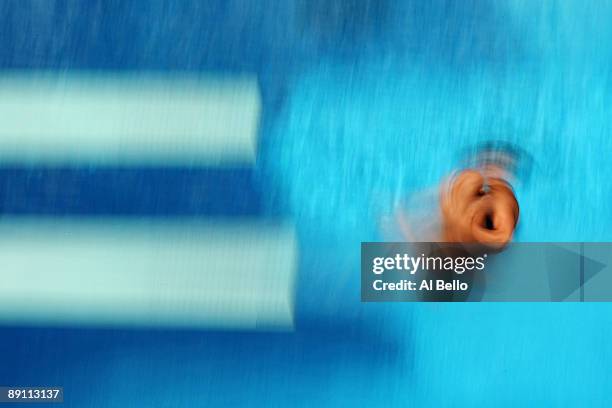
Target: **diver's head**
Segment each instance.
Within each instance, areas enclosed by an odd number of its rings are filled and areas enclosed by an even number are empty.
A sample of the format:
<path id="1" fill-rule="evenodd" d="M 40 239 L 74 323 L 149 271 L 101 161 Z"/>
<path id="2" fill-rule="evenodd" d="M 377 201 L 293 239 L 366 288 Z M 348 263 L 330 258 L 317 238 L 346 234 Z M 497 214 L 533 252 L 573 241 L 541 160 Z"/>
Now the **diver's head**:
<path id="1" fill-rule="evenodd" d="M 505 169 L 495 165 L 488 165 L 480 168 L 467 169 L 455 174 L 448 182 L 444 184 L 441 192 L 440 201 L 443 220 L 443 238 L 445 242 L 477 243 L 493 250 L 500 250 L 511 240 L 518 221 L 519 213 L 519 206 L 512 187 L 505 178 Z"/>

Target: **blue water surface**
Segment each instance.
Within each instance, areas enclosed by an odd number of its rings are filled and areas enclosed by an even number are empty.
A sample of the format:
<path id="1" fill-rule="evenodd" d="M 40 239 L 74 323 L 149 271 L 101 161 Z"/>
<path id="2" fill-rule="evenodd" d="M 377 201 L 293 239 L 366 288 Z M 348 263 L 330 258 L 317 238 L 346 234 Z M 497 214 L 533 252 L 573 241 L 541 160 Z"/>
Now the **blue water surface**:
<path id="1" fill-rule="evenodd" d="M 516 186 L 522 212 L 517 241 L 610 241 L 612 237 L 612 89 L 611 74 L 612 2 L 449 1 L 317 0 L 308 2 L 255 0 L 163 1 L 56 1 L 12 0 L 0 4 L 0 68 L 27 69 L 157 71 L 250 72 L 258 75 L 264 105 L 258 168 L 217 173 L 210 169 L 83 169 L 4 168 L 2 180 L 24 179 L 18 194 L 9 180 L 0 183 L 4 213 L 175 216 L 226 216 L 291 217 L 299 233 L 301 261 L 296 296 L 296 332 L 282 333 L 2 327 L 0 331 L 0 384 L 64 385 L 67 407 L 204 406 L 608 406 L 612 378 L 612 308 L 607 304 L 361 304 L 359 298 L 359 242 L 380 238 L 378 219 L 411 192 L 431 186 L 460 163 L 462 152 L 487 139 L 508 140 L 520 146 L 534 158 L 530 176 Z M 120 193 L 135 183 L 146 193 L 138 206 L 128 199 L 103 201 L 91 182 Z M 42 187 L 60 178 L 65 182 L 52 193 Z M 19 196 L 37 196 L 36 205 L 14 201 Z M 202 191 L 217 191 L 214 203 Z M 182 199 L 164 202 L 164 197 L 179 195 Z"/>

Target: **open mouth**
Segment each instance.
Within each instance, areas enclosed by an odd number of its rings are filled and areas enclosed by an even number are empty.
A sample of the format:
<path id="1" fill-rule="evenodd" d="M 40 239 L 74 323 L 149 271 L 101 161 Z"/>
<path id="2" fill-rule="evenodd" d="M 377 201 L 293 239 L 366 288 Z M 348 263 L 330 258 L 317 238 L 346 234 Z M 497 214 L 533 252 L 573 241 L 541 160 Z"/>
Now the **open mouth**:
<path id="1" fill-rule="evenodd" d="M 488 230 L 494 230 L 495 226 L 494 225 L 493 217 L 492 213 L 487 213 L 484 218 L 483 223 L 483 227 Z"/>

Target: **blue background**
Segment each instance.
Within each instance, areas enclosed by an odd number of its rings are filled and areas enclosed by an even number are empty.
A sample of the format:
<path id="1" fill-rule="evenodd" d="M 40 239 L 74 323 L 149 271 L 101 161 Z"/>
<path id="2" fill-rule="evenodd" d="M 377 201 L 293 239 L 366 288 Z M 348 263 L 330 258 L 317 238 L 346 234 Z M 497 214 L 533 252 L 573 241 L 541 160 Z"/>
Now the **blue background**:
<path id="1" fill-rule="evenodd" d="M 259 159 L 256 169 L 173 168 L 133 169 L 85 167 L 44 168 L 5 163 L 0 171 L 0 208 L 3 214 L 158 217 L 183 216 L 291 218 L 299 230 L 301 261 L 296 297 L 296 332 L 280 333 L 1 327 L 0 332 L 0 383 L 4 385 L 63 385 L 67 405 L 76 407 L 205 406 L 609 406 L 612 377 L 612 308 L 607 304 L 361 304 L 359 300 L 359 242 L 379 238 L 378 219 L 410 192 L 431 185 L 460 162 L 460 152 L 482 140 L 501 139 L 520 144 L 535 160 L 530 177 L 516 187 L 522 209 L 518 241 L 610 241 L 612 237 L 612 151 L 611 2 L 548 1 L 468 1 L 312 0 L 105 1 L 7 0 L 0 4 L 0 69 L 130 71 L 256 73 L 264 100 Z"/>

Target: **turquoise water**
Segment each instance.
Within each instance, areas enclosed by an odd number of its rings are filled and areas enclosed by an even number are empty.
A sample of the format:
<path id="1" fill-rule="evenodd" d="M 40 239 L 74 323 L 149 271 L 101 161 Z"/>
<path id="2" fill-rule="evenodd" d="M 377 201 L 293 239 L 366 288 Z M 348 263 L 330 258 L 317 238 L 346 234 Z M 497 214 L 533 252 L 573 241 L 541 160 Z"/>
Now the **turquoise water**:
<path id="1" fill-rule="evenodd" d="M 516 186 L 521 212 L 517 241 L 610 241 L 612 237 L 612 88 L 610 64 L 612 59 L 611 3 L 549 2 L 518 2 L 496 3 L 498 19 L 489 20 L 469 15 L 458 37 L 451 31 L 446 43 L 439 41 L 402 52 L 364 50 L 359 62 L 348 64 L 328 59 L 297 80 L 289 102 L 274 130 L 271 151 L 272 172 L 280 184 L 301 233 L 303 263 L 301 304 L 309 313 L 326 315 L 328 319 L 351 316 L 353 326 L 376 327 L 381 338 L 403 339 L 404 354 L 383 372 L 371 372 L 372 382 L 366 391 L 351 391 L 347 400 L 427 406 L 606 406 L 612 379 L 612 320 L 610 304 L 546 304 L 379 305 L 359 304 L 359 241 L 382 239 L 377 224 L 379 218 L 412 192 L 431 186 L 460 164 L 463 152 L 479 142 L 493 139 L 514 142 L 534 158 L 531 173 Z M 487 45 L 475 55 L 459 54 L 465 40 Z M 397 35 L 386 43 L 412 44 L 414 37 Z M 440 16 L 431 12 L 421 24 L 434 21 Z"/>
<path id="2" fill-rule="evenodd" d="M 381 238 L 378 219 L 411 192 L 433 185 L 460 162 L 463 150 L 489 138 L 512 141 L 533 156 L 533 171 L 516 186 L 522 212 L 517 241 L 612 241 L 612 127 L 612 24 L 612 1 L 450 1 L 330 0 L 292 1 L 253 0 L 80 2 L 15 0 L 1 3 L 0 67 L 6 70 L 70 70 L 150 72 L 247 73 L 258 76 L 262 94 L 263 121 L 258 169 L 172 168 L 2 168 L 2 210 L 7 213 L 60 216 L 70 215 L 148 217 L 291 217 L 299 232 L 301 264 L 296 293 L 296 330 L 292 333 L 0 327 L 0 385 L 64 385 L 67 407 L 207 406 L 609 406 L 612 383 L 612 308 L 605 304 L 361 304 L 359 297 L 359 242 Z"/>

